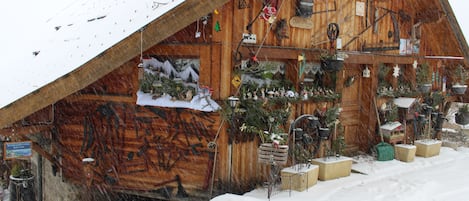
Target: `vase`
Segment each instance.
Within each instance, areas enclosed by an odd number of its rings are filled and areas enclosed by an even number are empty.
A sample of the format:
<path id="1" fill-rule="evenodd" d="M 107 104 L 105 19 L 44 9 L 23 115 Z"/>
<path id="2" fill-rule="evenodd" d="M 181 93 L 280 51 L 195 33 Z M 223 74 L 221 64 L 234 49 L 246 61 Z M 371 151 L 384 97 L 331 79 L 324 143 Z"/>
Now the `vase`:
<path id="1" fill-rule="evenodd" d="M 331 72 L 336 71 L 338 71 L 342 69 L 344 61 L 343 60 L 325 59 L 323 60 L 321 60 L 321 68 L 325 71 Z"/>

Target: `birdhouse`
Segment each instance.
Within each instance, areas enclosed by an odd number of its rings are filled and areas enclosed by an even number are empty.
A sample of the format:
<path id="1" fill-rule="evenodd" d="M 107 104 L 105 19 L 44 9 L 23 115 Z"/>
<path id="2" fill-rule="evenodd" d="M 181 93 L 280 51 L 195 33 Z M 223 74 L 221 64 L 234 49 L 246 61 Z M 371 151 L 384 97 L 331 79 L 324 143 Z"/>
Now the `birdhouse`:
<path id="1" fill-rule="evenodd" d="M 395 99 L 394 98 L 394 103 L 399 109 L 400 118 L 401 120 L 404 116 L 405 118 L 405 120 L 410 120 L 414 119 L 414 115 L 416 111 L 417 103 L 416 105 L 417 99 L 416 98 L 400 97 Z"/>
<path id="2" fill-rule="evenodd" d="M 403 142 L 404 140 L 405 134 L 404 129 L 401 123 L 397 121 L 393 121 L 395 122 L 389 122 L 381 126 L 380 125 L 380 130 L 383 135 L 385 141 L 391 144 L 395 144 L 399 142 Z"/>

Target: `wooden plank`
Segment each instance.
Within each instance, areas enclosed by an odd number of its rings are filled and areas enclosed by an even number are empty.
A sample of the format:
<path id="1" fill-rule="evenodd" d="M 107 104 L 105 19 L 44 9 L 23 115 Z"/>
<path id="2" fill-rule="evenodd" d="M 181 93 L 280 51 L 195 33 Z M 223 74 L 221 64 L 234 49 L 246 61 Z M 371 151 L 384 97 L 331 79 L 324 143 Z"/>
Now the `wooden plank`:
<path id="1" fill-rule="evenodd" d="M 119 67 L 124 63 L 130 60 L 140 53 L 140 47 L 135 45 L 139 43 L 140 39 L 140 32 L 136 32 L 104 52 L 99 56 L 92 59 L 76 70 L 61 78 L 47 85 L 40 88 L 34 92 L 27 95 L 0 109 L 0 128 L 3 128 L 38 110 L 47 106 L 87 86 Z M 145 50 L 151 47 L 180 30 L 187 26 L 197 19 L 228 2 L 228 0 L 187 0 L 181 5 L 170 11 L 156 20 L 148 24 L 143 34 L 144 39 L 143 48 Z"/>
<path id="2" fill-rule="evenodd" d="M 10 128 L 0 129 L 0 135 L 3 136 L 7 137 L 16 136 L 21 136 L 30 134 L 34 134 L 44 132 L 48 132 L 52 129 L 52 125 L 35 125 L 33 126 L 29 126 Z"/>

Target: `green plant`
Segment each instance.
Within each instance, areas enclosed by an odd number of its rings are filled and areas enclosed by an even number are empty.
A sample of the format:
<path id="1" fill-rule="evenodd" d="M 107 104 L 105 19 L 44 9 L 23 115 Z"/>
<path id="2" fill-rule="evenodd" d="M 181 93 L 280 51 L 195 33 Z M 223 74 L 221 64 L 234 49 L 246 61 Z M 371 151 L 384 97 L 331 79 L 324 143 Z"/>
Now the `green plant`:
<path id="1" fill-rule="evenodd" d="M 469 113 L 469 104 L 463 104 L 460 108 L 459 106 L 458 113 Z"/>
<path id="2" fill-rule="evenodd" d="M 382 63 L 380 63 L 378 67 L 378 95 L 394 96 L 393 95 L 390 90 L 389 92 L 388 88 L 391 87 L 391 83 L 388 80 L 388 76 L 390 69 L 386 64 Z"/>
<path id="3" fill-rule="evenodd" d="M 430 68 L 430 66 L 426 63 L 422 64 L 416 69 L 416 81 L 417 85 L 420 85 L 427 84 L 431 83 Z"/>
<path id="4" fill-rule="evenodd" d="M 336 155 L 343 155 L 346 147 L 344 133 L 344 128 L 340 122 L 337 126 L 337 135 L 334 140 L 333 138 L 332 145 L 332 151 L 334 151 Z"/>
<path id="5" fill-rule="evenodd" d="M 468 73 L 464 67 L 465 66 L 459 65 L 458 65 L 455 70 L 455 75 L 454 80 L 456 85 L 457 84 L 464 85 L 469 77 L 468 78 Z"/>
<path id="6" fill-rule="evenodd" d="M 12 167 L 10 173 L 11 176 L 15 177 L 19 177 L 21 173 L 21 171 L 23 168 L 21 164 L 22 163 L 16 162 L 12 165 Z"/>
<path id="7" fill-rule="evenodd" d="M 33 176 L 30 169 L 28 169 L 24 161 L 14 161 L 11 168 L 10 173 L 11 176 L 17 178 L 28 178 L 32 176 Z"/>

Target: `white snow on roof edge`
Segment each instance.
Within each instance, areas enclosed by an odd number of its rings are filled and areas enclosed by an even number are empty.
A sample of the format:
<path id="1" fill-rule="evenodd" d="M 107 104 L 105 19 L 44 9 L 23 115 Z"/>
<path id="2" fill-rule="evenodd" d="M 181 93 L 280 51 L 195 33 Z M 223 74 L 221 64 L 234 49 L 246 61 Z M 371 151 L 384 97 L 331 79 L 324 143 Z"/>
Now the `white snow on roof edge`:
<path id="1" fill-rule="evenodd" d="M 59 2 L 56 0 L 44 0 L 36 4 L 30 0 L 14 2 L 0 10 L 0 25 L 10 30 L 0 41 L 0 53 L 3 58 L 0 67 L 0 93 L 2 97 L 0 101 L 0 109 L 63 76 L 71 72 L 156 19 L 186 0 L 162 0 L 158 1 L 148 0 L 133 1 L 127 0 L 102 0 L 98 1 L 80 0 L 74 1 L 62 10 L 50 10 L 48 5 Z M 44 18 L 36 17 L 41 15 L 53 16 L 44 21 Z M 32 52 L 39 52 L 36 56 Z M 27 12 L 16 12 L 23 10 Z"/>

